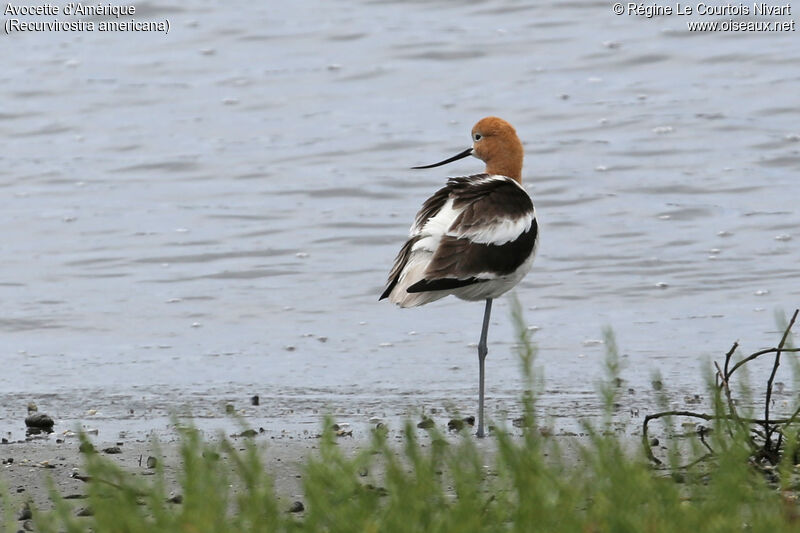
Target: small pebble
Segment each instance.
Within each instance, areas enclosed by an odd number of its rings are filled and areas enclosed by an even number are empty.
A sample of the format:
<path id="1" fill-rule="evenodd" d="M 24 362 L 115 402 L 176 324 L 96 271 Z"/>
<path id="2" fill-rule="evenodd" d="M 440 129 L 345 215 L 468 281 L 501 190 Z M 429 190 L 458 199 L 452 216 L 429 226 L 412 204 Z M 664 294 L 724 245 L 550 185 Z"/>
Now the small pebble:
<path id="1" fill-rule="evenodd" d="M 417 426 L 418 428 L 425 429 L 431 428 L 435 425 L 433 420 L 429 418 L 423 418 L 423 420 L 418 423 Z"/>
<path id="2" fill-rule="evenodd" d="M 53 419 L 49 416 L 45 414 L 41 413 L 32 414 L 25 418 L 25 423 L 27 427 L 39 428 L 44 429 L 49 429 L 53 427 L 54 423 Z"/>
<path id="3" fill-rule="evenodd" d="M 255 395 L 251 397 L 251 405 L 256 406 L 260 405 L 260 400 L 259 395 Z"/>
<path id="4" fill-rule="evenodd" d="M 300 501 L 294 501 L 291 505 L 288 511 L 288 512 L 292 513 L 296 513 L 303 512 L 305 508 L 304 507 L 303 503 Z"/>
<path id="5" fill-rule="evenodd" d="M 91 453 L 95 451 L 94 446 L 89 442 L 81 442 L 79 446 L 79 451 L 82 453 Z"/>
<path id="6" fill-rule="evenodd" d="M 112 446 L 114 447 L 108 447 L 103 449 L 103 452 L 107 454 L 121 454 L 122 452 L 121 448 L 117 446 Z"/>
<path id="7" fill-rule="evenodd" d="M 475 416 L 470 416 L 459 419 L 452 419 L 448 421 L 448 431 L 458 431 L 462 430 L 466 426 L 474 426 L 475 420 Z"/>
<path id="8" fill-rule="evenodd" d="M 463 420 L 457 419 L 451 419 L 450 421 L 449 419 L 447 426 L 449 431 L 459 431 L 463 429 L 464 425 L 464 424 Z"/>
<path id="9" fill-rule="evenodd" d="M 156 457 L 150 456 L 149 455 L 146 461 L 146 465 L 148 469 L 154 469 L 156 466 L 158 461 L 157 461 Z"/>
<path id="10" fill-rule="evenodd" d="M 684 401 L 688 404 L 698 404 L 702 402 L 702 398 L 699 394 L 695 394 L 692 396 L 688 396 L 688 395 L 684 397 Z"/>
<path id="11" fill-rule="evenodd" d="M 32 513 L 27 503 L 19 513 L 18 516 L 18 520 L 20 521 L 27 520 L 32 518 Z"/>
<path id="12" fill-rule="evenodd" d="M 514 427 L 521 428 L 526 427 L 526 421 L 525 417 L 519 417 L 512 420 L 512 424 Z"/>
<path id="13" fill-rule="evenodd" d="M 366 488 L 373 491 L 379 496 L 386 496 L 388 495 L 388 491 L 385 487 L 375 486 L 371 484 L 366 484 L 365 487 Z"/>

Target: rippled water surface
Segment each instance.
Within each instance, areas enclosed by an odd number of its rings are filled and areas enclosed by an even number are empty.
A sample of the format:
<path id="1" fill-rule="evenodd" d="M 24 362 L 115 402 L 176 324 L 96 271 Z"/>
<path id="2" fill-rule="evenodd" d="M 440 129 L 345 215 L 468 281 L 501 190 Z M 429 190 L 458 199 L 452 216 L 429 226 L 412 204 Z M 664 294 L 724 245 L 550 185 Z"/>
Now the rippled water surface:
<path id="1" fill-rule="evenodd" d="M 542 239 L 533 271 L 517 289 L 539 349 L 537 364 L 544 376 L 542 407 L 552 417 L 597 412 L 596 382 L 602 374 L 602 327 L 613 326 L 623 356 L 626 403 L 651 411 L 650 375 L 660 371 L 676 402 L 703 389 L 703 369 L 739 338 L 745 352 L 778 342 L 774 312 L 799 306 L 800 54 L 796 33 L 687 33 L 685 17 L 614 16 L 606 2 L 266 2 L 136 2 L 136 19 L 170 19 L 171 33 L 18 33 L 2 37 L 3 67 L 0 73 L 0 328 L 0 430 L 18 431 L 29 400 L 63 421 L 98 425 L 84 413 L 96 408 L 98 420 L 157 418 L 178 407 L 206 417 L 219 417 L 230 402 L 256 420 L 316 424 L 318 413 L 330 409 L 351 420 L 397 416 L 423 408 L 474 411 L 477 370 L 475 348 L 484 306 L 448 299 L 411 311 L 376 301 L 392 261 L 421 202 L 450 176 L 482 170 L 475 158 L 425 172 L 407 167 L 439 160 L 469 146 L 469 129 L 478 118 L 495 113 L 513 122 L 526 147 L 524 180 L 537 205 Z M 487 383 L 489 412 L 514 411 L 521 386 L 507 297 L 496 304 L 490 335 Z M 260 394 L 261 407 L 248 406 L 252 394 Z"/>

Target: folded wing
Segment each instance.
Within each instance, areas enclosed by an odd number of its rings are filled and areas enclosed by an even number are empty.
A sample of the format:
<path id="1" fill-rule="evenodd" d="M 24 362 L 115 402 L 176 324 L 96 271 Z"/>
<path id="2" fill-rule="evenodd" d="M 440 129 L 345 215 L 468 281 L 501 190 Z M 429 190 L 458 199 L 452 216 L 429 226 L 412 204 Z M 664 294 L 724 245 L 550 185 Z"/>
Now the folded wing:
<path id="1" fill-rule="evenodd" d="M 452 293 L 459 295 L 463 288 L 514 275 L 521 268 L 528 266 L 536 245 L 538 231 L 533 204 L 527 192 L 516 182 L 506 177 L 481 174 L 474 176 L 451 178 L 446 185 L 426 201 L 416 218 L 409 239 L 399 253 L 382 298 L 389 297 L 393 302 L 403 306 L 421 305 Z"/>

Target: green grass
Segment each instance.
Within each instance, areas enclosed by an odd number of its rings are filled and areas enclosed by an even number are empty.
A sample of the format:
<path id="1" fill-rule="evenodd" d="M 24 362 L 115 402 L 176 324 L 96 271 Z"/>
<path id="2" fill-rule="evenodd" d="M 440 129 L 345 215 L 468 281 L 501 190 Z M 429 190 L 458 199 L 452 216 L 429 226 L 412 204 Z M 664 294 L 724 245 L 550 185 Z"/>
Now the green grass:
<path id="1" fill-rule="evenodd" d="M 708 439 L 716 454 L 688 469 L 676 466 L 686 462 L 686 452 L 673 443 L 670 453 L 674 467 L 656 470 L 631 443 L 631 439 L 609 430 L 620 368 L 612 333 L 606 331 L 607 365 L 599 392 L 609 414 L 598 428 L 585 426 L 590 437 L 569 454 L 560 449 L 563 439 L 542 436 L 536 428 L 535 403 L 537 384 L 531 370 L 535 353 L 518 307 L 514 316 L 520 336 L 519 354 L 528 387 L 521 398 L 529 428 L 520 436 L 496 427 L 488 453 L 467 433 L 453 442 L 434 430 L 424 435 L 407 423 L 401 444 L 389 443 L 385 430 L 376 430 L 354 457 L 342 452 L 331 429 L 322 434 L 318 452 L 304 465 L 304 514 L 290 514 L 278 500 L 257 443 L 249 443 L 242 452 L 224 438 L 206 441 L 192 428 L 182 429 L 180 489 L 183 504 L 167 503 L 168 489 L 160 468 L 149 480 L 130 474 L 97 453 L 86 453 L 86 472 L 90 477 L 87 504 L 95 514 L 81 519 L 54 489 L 51 494 L 54 510 L 33 512 L 37 532 L 270 532 L 275 531 L 344 532 L 628 532 L 788 532 L 800 529 L 800 514 L 793 487 L 795 439 L 790 438 L 781 463 L 768 476 L 753 464 L 746 431 L 724 418 L 716 419 Z M 708 384 L 717 410 L 723 411 L 724 401 L 718 390 Z M 690 440 L 683 447 L 696 453 L 700 445 Z M 6 513 L 8 532 L 16 525 Z"/>

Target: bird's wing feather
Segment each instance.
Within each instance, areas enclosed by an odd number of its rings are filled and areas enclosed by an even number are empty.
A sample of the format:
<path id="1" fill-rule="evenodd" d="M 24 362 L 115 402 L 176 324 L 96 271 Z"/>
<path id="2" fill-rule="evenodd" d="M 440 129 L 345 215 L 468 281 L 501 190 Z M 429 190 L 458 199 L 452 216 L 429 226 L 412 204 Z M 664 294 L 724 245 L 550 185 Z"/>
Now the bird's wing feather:
<path id="1" fill-rule="evenodd" d="M 518 184 L 507 178 L 490 176 L 454 183 L 451 193 L 454 209 L 460 213 L 441 239 L 425 272 L 425 280 L 429 282 L 439 279 L 450 278 L 465 280 L 471 278 L 488 279 L 512 273 L 523 264 L 535 247 L 538 231 L 532 200 Z"/>
<path id="2" fill-rule="evenodd" d="M 445 185 L 424 202 L 411 228 L 411 236 L 398 253 L 380 300 L 388 297 L 397 285 L 409 261 L 415 253 L 427 253 L 432 255 L 424 271 L 424 278 L 409 285 L 407 292 L 411 293 L 453 289 L 482 282 L 512 273 L 523 264 L 535 247 L 538 231 L 532 200 L 521 186 L 509 178 L 484 174 L 450 178 Z"/>
<path id="3" fill-rule="evenodd" d="M 411 254 L 413 246 L 420 238 L 420 236 L 414 236 L 408 239 L 396 256 L 394 264 L 388 276 L 387 284 L 386 288 L 379 298 L 381 300 L 388 297 L 396 285 L 402 272 L 406 265 Z"/>
<path id="4" fill-rule="evenodd" d="M 410 230 L 410 237 L 398 253 L 387 280 L 387 285 L 379 300 L 387 298 L 397 284 L 404 269 L 408 263 L 415 245 L 422 240 L 423 247 L 427 242 L 425 238 L 430 236 L 431 228 L 425 228 L 428 221 L 438 215 L 447 203 L 454 189 L 458 187 L 466 180 L 487 176 L 486 173 L 468 177 L 450 178 L 446 184 L 425 201 L 416 215 Z"/>
<path id="5" fill-rule="evenodd" d="M 448 184 L 441 188 L 425 201 L 423 205 L 416 215 L 414 222 L 410 230 L 410 237 L 420 233 L 429 219 L 434 217 L 439 213 L 446 203 L 449 198 L 451 191 L 451 185 L 449 181 Z"/>

